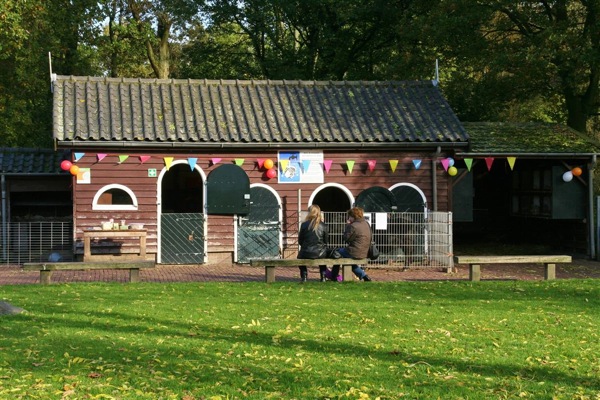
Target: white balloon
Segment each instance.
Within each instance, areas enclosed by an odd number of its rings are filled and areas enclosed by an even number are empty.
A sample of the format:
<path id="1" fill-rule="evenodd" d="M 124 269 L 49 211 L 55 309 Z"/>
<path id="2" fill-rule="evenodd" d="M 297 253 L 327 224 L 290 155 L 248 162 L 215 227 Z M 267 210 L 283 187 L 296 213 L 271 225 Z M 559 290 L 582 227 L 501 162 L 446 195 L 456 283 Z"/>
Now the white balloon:
<path id="1" fill-rule="evenodd" d="M 568 182 L 572 181 L 573 177 L 573 175 L 571 171 L 568 171 L 563 174 L 562 178 L 564 182 Z"/>

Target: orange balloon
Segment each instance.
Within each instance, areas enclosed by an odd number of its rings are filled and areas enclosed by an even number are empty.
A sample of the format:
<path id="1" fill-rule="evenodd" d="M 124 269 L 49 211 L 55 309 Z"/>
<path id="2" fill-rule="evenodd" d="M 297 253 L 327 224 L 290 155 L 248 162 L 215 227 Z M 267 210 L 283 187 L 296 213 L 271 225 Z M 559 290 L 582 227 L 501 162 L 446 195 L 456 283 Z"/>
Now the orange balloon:
<path id="1" fill-rule="evenodd" d="M 265 169 L 270 170 L 272 167 L 273 169 L 274 164 L 273 160 L 269 159 L 266 159 L 263 165 Z"/>
<path id="2" fill-rule="evenodd" d="M 79 171 L 79 167 L 76 165 L 72 165 L 69 170 L 72 175 L 77 175 Z"/>
<path id="3" fill-rule="evenodd" d="M 576 167 L 571 170 L 573 171 L 571 171 L 574 176 L 580 176 L 582 173 L 582 169 L 580 167 Z"/>

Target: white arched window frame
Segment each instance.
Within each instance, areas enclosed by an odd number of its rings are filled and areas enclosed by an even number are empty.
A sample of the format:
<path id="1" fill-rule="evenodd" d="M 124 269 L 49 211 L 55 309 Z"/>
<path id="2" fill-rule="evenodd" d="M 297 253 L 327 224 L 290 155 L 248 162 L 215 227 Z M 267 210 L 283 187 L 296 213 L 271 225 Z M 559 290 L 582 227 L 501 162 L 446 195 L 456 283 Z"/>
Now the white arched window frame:
<path id="1" fill-rule="evenodd" d="M 127 187 L 123 185 L 115 184 L 111 184 L 105 186 L 98 190 L 94 197 L 92 205 L 92 210 L 138 210 L 138 203 L 137 198 L 133 192 Z M 100 198 L 107 190 L 118 189 L 123 191 L 129 195 L 132 201 L 132 204 L 97 204 Z"/>

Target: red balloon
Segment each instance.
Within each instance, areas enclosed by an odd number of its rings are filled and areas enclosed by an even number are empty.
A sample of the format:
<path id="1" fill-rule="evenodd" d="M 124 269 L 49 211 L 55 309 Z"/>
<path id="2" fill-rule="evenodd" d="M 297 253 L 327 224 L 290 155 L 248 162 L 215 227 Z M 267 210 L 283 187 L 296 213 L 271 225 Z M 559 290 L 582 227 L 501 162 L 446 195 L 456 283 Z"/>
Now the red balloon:
<path id="1" fill-rule="evenodd" d="M 271 168 L 266 171 L 266 174 L 267 178 L 271 179 L 276 177 L 277 175 L 277 171 L 275 169 Z"/>
<path id="2" fill-rule="evenodd" d="M 580 167 L 576 167 L 571 170 L 571 171 L 574 177 L 575 176 L 580 176 L 582 173 L 582 169 Z"/>
<path id="3" fill-rule="evenodd" d="M 61 169 L 65 171 L 67 171 L 71 169 L 72 163 L 68 160 L 63 160 L 60 165 Z"/>
<path id="4" fill-rule="evenodd" d="M 72 165 L 69 170 L 72 175 L 77 175 L 79 171 L 79 167 L 76 165 Z"/>
<path id="5" fill-rule="evenodd" d="M 269 159 L 268 159 L 264 161 L 263 166 L 265 169 L 269 170 L 273 168 L 274 164 L 273 160 Z"/>

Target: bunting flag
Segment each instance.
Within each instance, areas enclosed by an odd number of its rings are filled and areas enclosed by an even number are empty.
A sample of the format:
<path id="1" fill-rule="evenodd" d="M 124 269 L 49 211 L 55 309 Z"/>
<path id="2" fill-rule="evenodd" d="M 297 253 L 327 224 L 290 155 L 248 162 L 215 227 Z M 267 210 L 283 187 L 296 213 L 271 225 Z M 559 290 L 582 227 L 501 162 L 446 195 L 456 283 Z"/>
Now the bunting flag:
<path id="1" fill-rule="evenodd" d="M 376 165 L 376 160 L 368 160 L 367 163 L 369 171 L 372 172 L 374 169 Z"/>
<path id="2" fill-rule="evenodd" d="M 174 157 L 164 157 L 164 162 L 168 172 L 174 159 Z"/>
<path id="3" fill-rule="evenodd" d="M 512 171 L 513 169 L 515 164 L 516 158 L 517 157 L 507 157 L 507 160 L 511 169 Z"/>
<path id="4" fill-rule="evenodd" d="M 492 165 L 494 161 L 494 158 L 492 157 L 487 157 L 486 156 L 485 161 L 489 172 L 491 169 Z"/>
<path id="5" fill-rule="evenodd" d="M 102 161 L 107 155 L 108 154 L 102 153 L 98 153 L 97 155 L 97 159 L 98 161 Z"/>
<path id="6" fill-rule="evenodd" d="M 289 160 L 285 159 L 286 160 L 282 159 L 283 160 L 280 160 L 279 164 L 281 168 L 281 173 L 283 173 L 287 169 L 289 162 Z"/>
<path id="7" fill-rule="evenodd" d="M 234 160 L 234 161 L 236 165 L 241 167 L 243 165 L 244 161 L 244 159 L 238 159 L 240 158 Z"/>
<path id="8" fill-rule="evenodd" d="M 302 163 L 302 172 L 305 173 L 307 172 L 310 166 L 311 162 L 310 160 L 303 160 Z"/>
<path id="9" fill-rule="evenodd" d="M 86 153 L 80 153 L 76 152 L 75 154 L 74 152 L 74 161 L 76 162 L 80 160 L 85 154 Z"/>
<path id="10" fill-rule="evenodd" d="M 332 165 L 332 160 L 325 160 L 323 161 L 323 165 L 324 167 L 326 172 L 329 173 L 330 169 Z"/>
<path id="11" fill-rule="evenodd" d="M 128 159 L 129 155 L 120 155 L 118 156 L 119 158 L 119 164 L 120 164 L 124 162 Z"/>
<path id="12" fill-rule="evenodd" d="M 141 155 L 143 156 L 139 156 L 139 159 L 142 164 L 149 160 L 152 157 L 147 155 Z"/>
<path id="13" fill-rule="evenodd" d="M 423 162 L 419 159 L 415 159 L 417 160 L 413 160 L 413 164 L 415 168 L 415 169 L 419 169 L 421 165 L 421 162 Z"/>
<path id="14" fill-rule="evenodd" d="M 221 160 L 221 158 L 212 158 L 211 161 L 212 165 L 214 165 L 218 164 Z"/>
<path id="15" fill-rule="evenodd" d="M 390 168 L 393 173 L 394 173 L 397 167 L 399 161 L 397 160 L 389 160 Z"/>
<path id="16" fill-rule="evenodd" d="M 349 173 L 352 174 L 353 167 L 355 163 L 355 161 L 351 160 L 347 160 L 346 163 Z"/>
<path id="17" fill-rule="evenodd" d="M 464 161 L 466 165 L 469 172 L 471 171 L 472 163 L 473 163 L 473 159 L 471 158 L 465 158 Z"/>
<path id="18" fill-rule="evenodd" d="M 188 158 L 188 163 L 189 165 L 191 170 L 193 171 L 195 166 L 197 162 L 197 158 Z"/>
<path id="19" fill-rule="evenodd" d="M 449 165 L 450 162 L 448 158 L 447 158 L 440 160 L 440 161 L 445 171 L 448 171 Z"/>
<path id="20" fill-rule="evenodd" d="M 262 169 L 263 167 L 263 166 L 265 159 L 259 158 L 261 159 L 257 159 L 257 164 L 259 169 Z"/>

